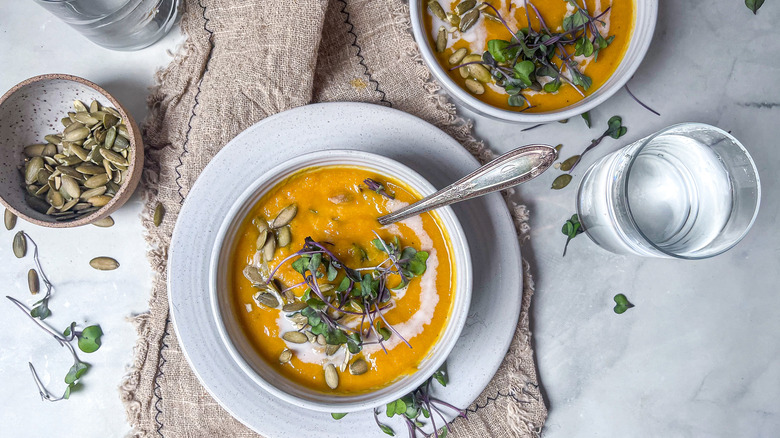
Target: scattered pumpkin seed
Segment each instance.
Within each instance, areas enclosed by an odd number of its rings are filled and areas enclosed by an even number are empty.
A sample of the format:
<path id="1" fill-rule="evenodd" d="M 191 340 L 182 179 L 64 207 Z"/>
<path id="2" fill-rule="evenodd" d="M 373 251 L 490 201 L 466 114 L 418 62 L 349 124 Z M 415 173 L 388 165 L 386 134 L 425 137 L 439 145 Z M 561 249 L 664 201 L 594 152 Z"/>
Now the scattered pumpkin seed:
<path id="1" fill-rule="evenodd" d="M 289 349 L 284 349 L 280 355 L 279 358 L 279 363 L 284 364 L 288 362 L 292 359 L 293 354 L 292 353 Z"/>
<path id="2" fill-rule="evenodd" d="M 330 345 L 330 344 L 326 346 L 325 351 L 326 355 L 331 356 L 335 354 L 340 348 L 340 345 Z"/>
<path id="3" fill-rule="evenodd" d="M 316 340 L 317 344 L 318 344 L 322 346 L 328 345 L 327 344 L 324 334 L 319 334 L 318 336 L 317 334 Z"/>
<path id="4" fill-rule="evenodd" d="M 291 231 L 289 226 L 284 226 L 284 227 L 277 229 L 277 243 L 278 247 L 285 247 L 289 245 L 291 241 Z"/>
<path id="5" fill-rule="evenodd" d="M 274 255 L 276 248 L 276 242 L 273 234 L 269 234 L 264 245 L 262 249 L 263 255 L 265 261 L 269 262 L 274 259 Z"/>
<path id="6" fill-rule="evenodd" d="M 559 176 L 553 181 L 551 189 L 559 190 L 564 188 L 571 182 L 572 178 L 573 177 L 569 174 L 563 174 Z"/>
<path id="7" fill-rule="evenodd" d="M 28 286 L 31 294 L 35 295 L 39 293 L 40 289 L 40 283 L 38 274 L 35 269 L 30 269 L 28 272 Z"/>
<path id="8" fill-rule="evenodd" d="M 153 216 L 153 222 L 155 226 L 155 227 L 159 227 L 161 224 L 164 218 L 165 214 L 165 208 L 163 204 L 159 202 L 158 203 L 155 208 Z"/>
<path id="9" fill-rule="evenodd" d="M 258 293 L 253 297 L 256 302 L 270 308 L 276 308 L 279 306 L 279 302 L 275 296 L 271 293 Z"/>
<path id="10" fill-rule="evenodd" d="M 301 301 L 296 301 L 291 303 L 290 303 L 283 306 L 282 310 L 289 313 L 296 312 L 302 310 L 307 307 L 308 307 L 308 303 Z"/>
<path id="11" fill-rule="evenodd" d="M 102 227 L 110 227 L 114 225 L 115 223 L 112 217 L 111 216 L 107 216 L 104 218 L 102 218 L 92 222 L 91 224 L 95 226 Z"/>
<path id="12" fill-rule="evenodd" d="M 464 58 L 464 57 L 468 55 L 468 50 L 465 48 L 461 48 L 456 51 L 449 57 L 448 61 L 450 65 L 458 65 Z"/>
<path id="13" fill-rule="evenodd" d="M 480 13 L 478 9 L 474 8 L 462 16 L 459 28 L 460 32 L 464 32 L 471 28 L 478 20 Z"/>
<path id="14" fill-rule="evenodd" d="M 458 15 L 462 15 L 473 8 L 476 4 L 476 0 L 465 0 L 461 2 L 455 7 L 454 12 Z"/>
<path id="15" fill-rule="evenodd" d="M 285 341 L 297 344 L 301 344 L 307 342 L 307 336 L 301 332 L 295 331 L 291 331 L 283 334 L 282 337 Z"/>
<path id="16" fill-rule="evenodd" d="M 265 231 L 260 232 L 256 241 L 256 248 L 261 249 L 263 248 L 267 240 L 268 234 L 269 234 L 268 230 L 263 230 Z"/>
<path id="17" fill-rule="evenodd" d="M 254 285 L 262 284 L 266 283 L 258 268 L 251 266 L 246 266 L 243 271 L 243 275 Z"/>
<path id="18" fill-rule="evenodd" d="M 259 232 L 262 232 L 268 230 L 269 228 L 268 222 L 263 218 L 258 216 L 254 219 L 253 220 L 253 224 L 255 225 Z"/>
<path id="19" fill-rule="evenodd" d="M 339 380 L 338 373 L 334 365 L 329 363 L 324 366 L 324 374 L 326 383 L 329 388 L 334 389 L 338 388 Z"/>
<path id="20" fill-rule="evenodd" d="M 579 161 L 580 157 L 580 155 L 575 155 L 571 157 L 570 157 L 562 162 L 560 165 L 560 170 L 563 171 L 568 171 Z"/>
<path id="21" fill-rule="evenodd" d="M 11 230 L 15 227 L 17 220 L 17 216 L 11 211 L 6 208 L 4 214 L 4 224 L 7 230 Z"/>
<path id="22" fill-rule="evenodd" d="M 350 374 L 355 375 L 359 375 L 363 374 L 368 371 L 368 363 L 363 359 L 357 359 L 349 365 L 349 370 Z"/>
<path id="23" fill-rule="evenodd" d="M 445 51 L 447 46 L 447 31 L 444 26 L 440 26 L 438 30 L 436 41 L 436 52 L 441 53 Z"/>
<path id="24" fill-rule="evenodd" d="M 110 270 L 114 270 L 119 267 L 119 263 L 114 259 L 110 257 L 103 256 L 99 257 L 94 257 L 89 263 L 94 269 L 106 271 Z"/>
<path id="25" fill-rule="evenodd" d="M 485 89 L 483 85 L 478 81 L 468 78 L 470 79 L 466 79 L 465 84 L 466 88 L 472 93 L 478 95 L 482 95 L 485 91 Z"/>
<path id="26" fill-rule="evenodd" d="M 492 77 L 489 71 L 483 66 L 479 64 L 472 64 L 467 66 L 470 75 L 474 78 L 483 83 L 487 83 L 491 81 Z"/>
<path id="27" fill-rule="evenodd" d="M 437 17 L 442 20 L 446 20 L 448 18 L 447 17 L 442 7 L 439 3 L 438 1 L 432 0 L 428 2 L 428 6 L 432 13 Z"/>
<path id="28" fill-rule="evenodd" d="M 456 14 L 448 13 L 446 14 L 447 20 L 448 22 L 457 29 L 461 21 L 461 17 Z"/>
<path id="29" fill-rule="evenodd" d="M 18 258 L 22 258 L 25 257 L 27 248 L 26 235 L 20 230 L 14 237 L 12 245 L 14 255 Z"/>
<path id="30" fill-rule="evenodd" d="M 280 211 L 280 212 L 273 221 L 268 225 L 273 229 L 277 229 L 289 224 L 296 215 L 298 210 L 297 204 L 291 204 Z"/>
<path id="31" fill-rule="evenodd" d="M 88 112 L 87 108 L 85 104 L 79 100 L 75 100 L 73 103 L 74 108 L 78 114 L 78 112 Z"/>

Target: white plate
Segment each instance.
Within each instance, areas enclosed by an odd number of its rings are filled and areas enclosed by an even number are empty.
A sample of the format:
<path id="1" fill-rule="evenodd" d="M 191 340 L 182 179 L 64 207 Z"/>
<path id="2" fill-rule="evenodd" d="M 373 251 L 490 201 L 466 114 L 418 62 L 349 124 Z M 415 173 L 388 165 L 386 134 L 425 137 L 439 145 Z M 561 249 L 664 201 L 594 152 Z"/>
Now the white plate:
<path id="1" fill-rule="evenodd" d="M 198 378 L 211 395 L 232 415 L 255 431 L 268 437 L 298 436 L 305 429 L 310 436 L 339 438 L 359 430 L 362 437 L 386 437 L 375 424 L 370 410 L 350 414 L 342 421 L 333 420 L 329 414 L 311 411 L 281 401 L 260 388 L 233 360 L 221 341 L 211 310 L 208 290 L 210 257 L 223 216 L 253 181 L 281 162 L 308 152 L 331 149 L 357 149 L 385 155 L 409 166 L 439 189 L 477 168 L 479 163 L 458 143 L 439 129 L 411 115 L 381 106 L 356 103 L 328 103 L 304 106 L 264 119 L 235 137 L 210 162 L 189 192 L 176 224 L 169 253 L 168 290 L 171 315 L 183 352 Z M 447 361 L 450 383 L 445 389 L 434 382 L 434 395 L 464 409 L 480 394 L 497 370 L 510 344 L 520 312 L 522 284 L 521 259 L 512 218 L 500 194 L 493 194 L 453 206 L 471 247 L 474 288 L 469 316 L 460 338 Z M 405 429 L 402 422 L 387 419 L 382 412 L 379 418 L 401 434 Z"/>

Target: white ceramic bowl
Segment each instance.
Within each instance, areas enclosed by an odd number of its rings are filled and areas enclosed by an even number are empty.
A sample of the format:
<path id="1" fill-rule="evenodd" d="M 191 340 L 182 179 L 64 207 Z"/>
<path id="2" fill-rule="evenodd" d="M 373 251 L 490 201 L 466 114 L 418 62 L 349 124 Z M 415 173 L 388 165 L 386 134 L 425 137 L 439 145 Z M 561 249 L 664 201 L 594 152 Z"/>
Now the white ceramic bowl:
<path id="1" fill-rule="evenodd" d="M 413 33 L 425 63 L 441 85 L 457 102 L 482 115 L 496 119 L 510 122 L 541 123 L 563 120 L 579 115 L 596 107 L 620 90 L 633 75 L 642 61 L 651 42 L 657 18 L 658 0 L 633 0 L 635 9 L 633 29 L 629 45 L 621 62 L 610 78 L 597 90 L 585 98 L 572 105 L 556 110 L 537 113 L 517 112 L 497 108 L 481 101 L 453 81 L 439 64 L 425 31 L 424 21 L 427 7 L 427 0 L 410 0 L 410 10 Z"/>
<path id="2" fill-rule="evenodd" d="M 221 338 L 232 357 L 247 375 L 268 392 L 285 401 L 308 409 L 325 412 L 351 412 L 381 406 L 407 394 L 426 381 L 443 363 L 454 346 L 466 321 L 471 297 L 472 277 L 470 253 L 464 233 L 452 209 L 447 207 L 437 210 L 442 223 L 449 235 L 456 276 L 453 307 L 447 324 L 443 333 L 429 354 L 421 363 L 416 373 L 406 376 L 383 388 L 368 393 L 353 395 L 335 395 L 309 389 L 283 377 L 255 352 L 235 319 L 227 292 L 227 277 L 229 258 L 235 244 L 234 238 L 243 219 L 262 196 L 281 181 L 300 170 L 312 167 L 331 165 L 355 165 L 383 174 L 390 175 L 404 182 L 424 196 L 435 192 L 435 188 L 416 172 L 394 160 L 375 154 L 354 150 L 329 150 L 302 155 L 274 168 L 259 179 L 251 183 L 228 212 L 218 232 L 210 266 L 210 296 L 212 309 Z"/>

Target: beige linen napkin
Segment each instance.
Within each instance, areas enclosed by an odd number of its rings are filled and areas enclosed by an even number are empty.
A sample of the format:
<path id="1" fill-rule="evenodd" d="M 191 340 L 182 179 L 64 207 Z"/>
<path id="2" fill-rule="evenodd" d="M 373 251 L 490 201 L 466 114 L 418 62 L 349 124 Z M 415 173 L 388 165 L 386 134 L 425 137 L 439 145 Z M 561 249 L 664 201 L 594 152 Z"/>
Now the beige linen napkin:
<path id="1" fill-rule="evenodd" d="M 157 75 L 159 83 L 149 98 L 151 114 L 144 127 L 148 162 L 143 184 L 148 198 L 144 223 L 151 248 L 149 256 L 156 275 L 150 301 L 150 311 L 134 318 L 139 336 L 133 364 L 120 390 L 135 437 L 258 437 L 219 406 L 201 386 L 185 360 L 169 318 L 165 267 L 173 226 L 186 195 L 207 163 L 234 136 L 266 116 L 312 102 L 357 101 L 386 105 L 416 115 L 444 130 L 485 163 L 493 154 L 471 135 L 471 126 L 456 115 L 454 107 L 438 92 L 439 86 L 432 81 L 410 33 L 408 6 L 400 0 L 187 0 L 181 25 L 188 38 L 171 65 Z M 456 419 L 452 436 L 465 437 L 538 436 L 547 414 L 538 385 L 530 339 L 528 312 L 534 286 L 524 262 L 525 283 L 521 318 L 509 351 L 494 379 L 469 409 L 469 420 Z M 520 239 L 528 234 L 527 212 L 524 206 L 511 205 Z M 150 216 L 159 200 L 168 211 L 160 227 L 153 226 Z"/>

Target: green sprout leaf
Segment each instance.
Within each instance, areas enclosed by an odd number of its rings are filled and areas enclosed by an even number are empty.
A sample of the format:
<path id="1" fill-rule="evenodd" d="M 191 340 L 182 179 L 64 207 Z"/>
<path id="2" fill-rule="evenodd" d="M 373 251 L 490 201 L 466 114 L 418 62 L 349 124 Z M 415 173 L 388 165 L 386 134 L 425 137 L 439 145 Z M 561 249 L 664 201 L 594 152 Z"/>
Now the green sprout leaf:
<path id="1" fill-rule="evenodd" d="M 579 56 L 580 55 L 587 57 L 592 56 L 594 51 L 594 46 L 590 40 L 587 36 L 583 36 L 576 42 L 575 47 L 575 55 Z"/>
<path id="2" fill-rule="evenodd" d="M 745 0 L 745 4 L 748 9 L 749 9 L 756 15 L 758 10 L 759 10 L 764 3 L 764 0 Z"/>
<path id="3" fill-rule="evenodd" d="M 35 303 L 33 308 L 31 309 L 30 314 L 33 318 L 38 318 L 42 321 L 51 315 L 51 311 L 48 307 L 48 297 L 46 297 L 41 300 Z"/>
<path id="4" fill-rule="evenodd" d="M 580 222 L 577 214 L 574 214 L 570 219 L 565 222 L 562 228 L 562 233 L 567 236 L 567 240 L 564 248 L 563 255 L 565 257 L 569 242 L 578 235 L 582 233 L 584 230 Z"/>
<path id="5" fill-rule="evenodd" d="M 75 330 L 76 322 L 72 322 L 63 332 L 64 337 L 72 339 L 72 335 L 76 336 L 75 335 Z"/>
<path id="6" fill-rule="evenodd" d="M 447 374 L 445 370 L 437 370 L 433 375 L 434 378 L 437 382 L 443 386 L 447 386 L 448 380 Z"/>
<path id="7" fill-rule="evenodd" d="M 448 429 L 445 427 L 443 427 L 438 430 L 438 437 L 441 438 L 446 438 L 448 433 Z"/>
<path id="8" fill-rule="evenodd" d="M 65 383 L 69 385 L 75 383 L 78 379 L 84 375 L 89 367 L 89 365 L 85 363 L 81 362 L 75 362 L 72 366 L 67 374 L 65 378 Z"/>
<path id="9" fill-rule="evenodd" d="M 100 337 L 104 334 L 103 333 L 99 325 L 94 325 L 85 328 L 78 336 L 78 346 L 84 353 L 91 353 L 97 351 L 101 345 Z"/>
<path id="10" fill-rule="evenodd" d="M 559 78 L 556 78 L 556 79 L 552 81 L 545 84 L 543 88 L 545 92 L 552 93 L 557 92 L 559 89 L 562 83 Z"/>
<path id="11" fill-rule="evenodd" d="M 386 425 L 381 423 L 379 423 L 379 426 L 382 431 L 387 434 L 391 436 L 395 436 L 393 429 Z"/>
<path id="12" fill-rule="evenodd" d="M 535 70 L 535 66 L 533 62 L 529 60 L 525 60 L 514 65 L 515 76 L 523 82 L 525 86 L 531 86 L 532 82 L 531 75 Z"/>
<path id="13" fill-rule="evenodd" d="M 634 305 L 630 303 L 624 294 L 618 294 L 613 298 L 616 304 L 613 310 L 617 314 L 621 314 L 630 308 L 634 307 Z"/>
<path id="14" fill-rule="evenodd" d="M 581 116 L 585 122 L 587 127 L 590 128 L 591 128 L 591 117 L 589 112 L 586 112 L 581 115 Z"/>
<path id="15" fill-rule="evenodd" d="M 336 420 L 339 420 L 343 418 L 348 414 L 346 413 L 331 413 L 332 418 Z"/>

